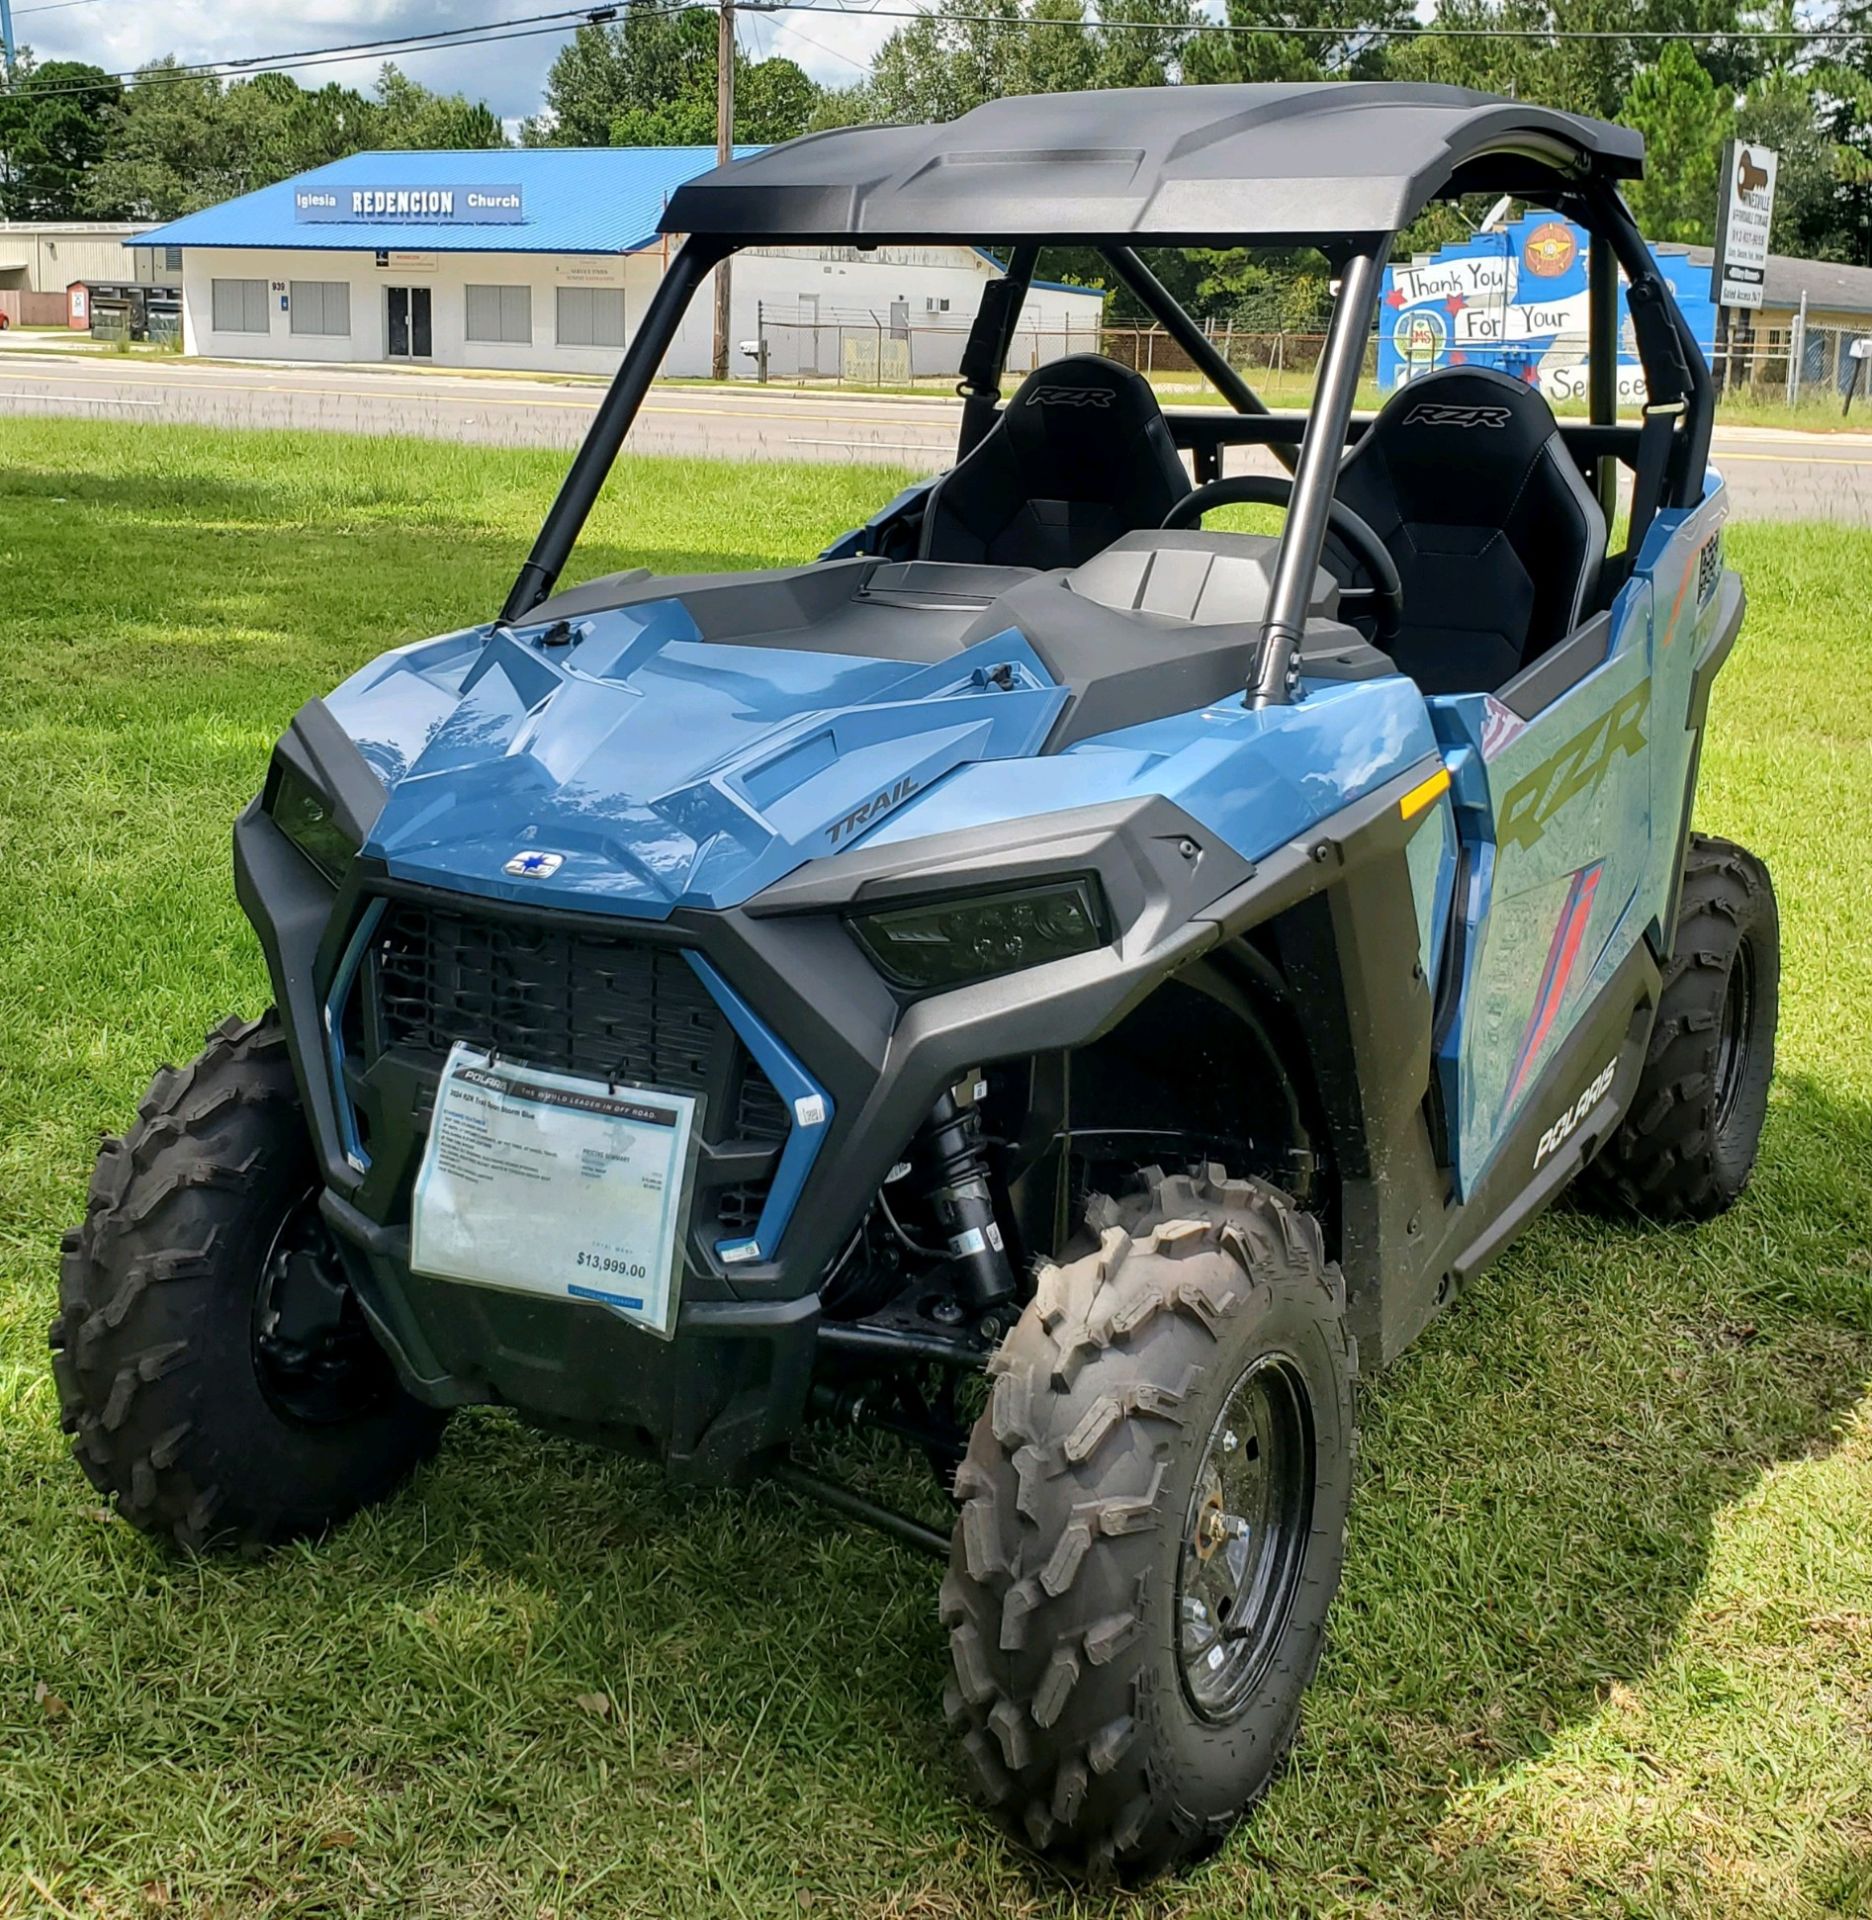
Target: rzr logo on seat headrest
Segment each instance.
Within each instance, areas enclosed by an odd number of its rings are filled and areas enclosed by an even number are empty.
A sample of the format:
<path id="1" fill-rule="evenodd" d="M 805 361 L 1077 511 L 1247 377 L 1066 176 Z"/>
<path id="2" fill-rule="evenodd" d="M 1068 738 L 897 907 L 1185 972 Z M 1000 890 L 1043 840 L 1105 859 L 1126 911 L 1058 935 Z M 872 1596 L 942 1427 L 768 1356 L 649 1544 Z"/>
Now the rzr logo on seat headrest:
<path id="1" fill-rule="evenodd" d="M 1509 424 L 1510 414 L 1508 408 L 1497 406 L 1462 406 L 1424 402 L 1414 407 L 1404 420 L 1403 425 L 1430 425 L 1470 428 L 1503 429 Z"/>
<path id="2" fill-rule="evenodd" d="M 1115 396 L 1112 389 L 1051 385 L 1036 388 L 1025 404 L 1029 406 L 1047 406 L 1080 407 L 1104 409 L 1112 406 Z"/>

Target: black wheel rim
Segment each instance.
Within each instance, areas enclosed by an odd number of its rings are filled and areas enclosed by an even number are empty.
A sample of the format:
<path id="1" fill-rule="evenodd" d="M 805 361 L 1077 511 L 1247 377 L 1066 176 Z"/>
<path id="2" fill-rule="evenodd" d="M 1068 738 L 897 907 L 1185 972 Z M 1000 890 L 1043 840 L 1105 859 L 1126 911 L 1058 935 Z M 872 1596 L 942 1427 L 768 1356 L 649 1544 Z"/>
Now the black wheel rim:
<path id="1" fill-rule="evenodd" d="M 1728 1130 L 1735 1113 L 1746 1079 L 1755 1001 L 1754 963 L 1751 946 L 1745 940 L 1736 951 L 1727 979 L 1718 1035 L 1716 1070 L 1716 1124 L 1719 1134 Z"/>
<path id="2" fill-rule="evenodd" d="M 395 1383 L 387 1358 L 365 1325 L 337 1246 L 319 1211 L 316 1188 L 299 1198 L 279 1221 L 262 1264 L 253 1318 L 253 1353 L 256 1376 L 269 1402 L 281 1416 L 303 1426 L 334 1426 L 364 1417 L 382 1403 Z"/>
<path id="3" fill-rule="evenodd" d="M 1239 1715 L 1257 1687 L 1285 1629 L 1302 1569 L 1313 1507 L 1314 1441 L 1310 1398 L 1298 1367 L 1283 1355 L 1263 1355 L 1241 1373 L 1208 1437 L 1186 1517 L 1180 1560 L 1177 1615 L 1179 1672 L 1187 1699 L 1201 1718 L 1221 1723 Z"/>

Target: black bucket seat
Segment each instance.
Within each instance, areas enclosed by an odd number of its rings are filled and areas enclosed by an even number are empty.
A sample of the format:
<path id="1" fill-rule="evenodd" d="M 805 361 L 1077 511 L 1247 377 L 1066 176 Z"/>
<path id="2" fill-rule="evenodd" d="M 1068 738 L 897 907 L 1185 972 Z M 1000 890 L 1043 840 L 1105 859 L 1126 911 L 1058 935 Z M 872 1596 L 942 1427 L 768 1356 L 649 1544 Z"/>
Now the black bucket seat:
<path id="1" fill-rule="evenodd" d="M 1492 369 L 1455 366 L 1413 379 L 1392 395 L 1340 468 L 1335 496 L 1377 530 L 1396 562 L 1403 587 L 1403 630 L 1390 650 L 1395 663 L 1428 693 L 1493 690 L 1568 634 L 1590 610 L 1606 551 L 1607 530 L 1598 502 L 1565 447 L 1548 403 L 1528 384 Z M 1365 584 L 1348 552 L 1329 543 L 1328 563 L 1344 584 Z"/>
<path id="2" fill-rule="evenodd" d="M 1105 357 L 1080 353 L 1041 367 L 1026 378 L 973 450 L 934 485 L 926 509 L 918 554 L 925 559 L 1052 569 L 1078 566 L 1127 532 L 1157 528 L 1192 486 L 1150 383 L 1139 374 Z"/>

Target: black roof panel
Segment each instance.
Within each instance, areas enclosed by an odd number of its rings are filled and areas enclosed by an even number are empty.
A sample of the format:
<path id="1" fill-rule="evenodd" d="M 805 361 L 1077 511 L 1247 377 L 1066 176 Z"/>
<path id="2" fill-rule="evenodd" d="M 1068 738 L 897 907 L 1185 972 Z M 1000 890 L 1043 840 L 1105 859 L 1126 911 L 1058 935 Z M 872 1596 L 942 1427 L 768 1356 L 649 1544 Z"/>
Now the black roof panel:
<path id="1" fill-rule="evenodd" d="M 1204 245 L 1219 240 L 1296 240 L 1394 232 L 1447 192 L 1552 192 L 1557 175 L 1630 178 L 1642 172 L 1643 137 L 1609 123 L 1454 87 L 1397 83 L 1328 83 L 1183 86 L 1003 98 L 945 124 L 843 129 L 803 137 L 694 178 L 670 197 L 661 229 L 740 241 L 1109 239 Z"/>

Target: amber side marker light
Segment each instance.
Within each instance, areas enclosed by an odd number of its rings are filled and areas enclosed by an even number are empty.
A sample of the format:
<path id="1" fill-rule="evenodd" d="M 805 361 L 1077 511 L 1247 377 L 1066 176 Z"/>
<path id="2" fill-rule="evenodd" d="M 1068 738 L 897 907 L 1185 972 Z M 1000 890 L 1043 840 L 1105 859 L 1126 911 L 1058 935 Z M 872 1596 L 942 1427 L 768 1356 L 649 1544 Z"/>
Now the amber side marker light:
<path id="1" fill-rule="evenodd" d="M 1413 819 L 1451 786 L 1451 776 L 1447 768 L 1439 767 L 1436 771 L 1403 795 L 1399 803 L 1401 817 L 1406 820 Z"/>

